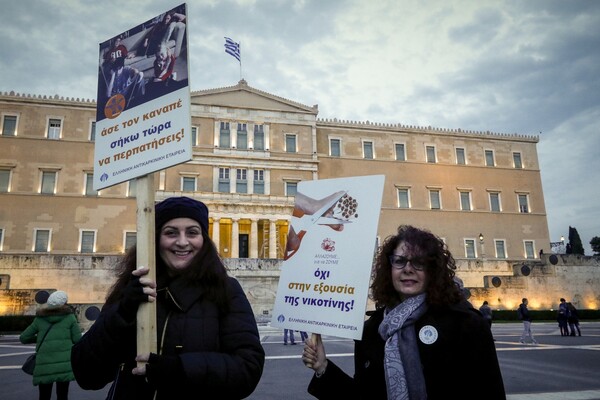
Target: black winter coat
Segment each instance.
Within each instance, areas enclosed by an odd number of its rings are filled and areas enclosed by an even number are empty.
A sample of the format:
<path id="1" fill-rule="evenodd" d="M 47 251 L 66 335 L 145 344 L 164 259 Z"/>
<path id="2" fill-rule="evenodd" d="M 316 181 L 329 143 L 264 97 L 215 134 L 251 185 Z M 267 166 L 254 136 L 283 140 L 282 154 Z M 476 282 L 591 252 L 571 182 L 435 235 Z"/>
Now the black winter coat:
<path id="1" fill-rule="evenodd" d="M 470 303 L 464 301 L 458 304 L 449 306 L 430 306 L 426 313 L 415 323 L 417 334 L 424 325 L 434 326 L 438 333 L 438 339 L 432 344 L 425 344 L 418 339 L 419 352 L 429 400 L 457 398 L 462 400 L 477 399 L 506 399 L 502 376 L 491 331 L 488 323 Z M 329 359 L 326 372 L 319 378 L 313 377 L 308 388 L 309 393 L 321 400 L 338 399 L 360 399 L 379 400 L 387 399 L 384 366 L 384 349 L 385 343 L 377 331 L 383 318 L 383 309 L 379 309 L 365 322 L 362 339 L 355 342 L 355 374 L 353 379 Z M 481 392 L 481 384 L 485 389 Z"/>
<path id="2" fill-rule="evenodd" d="M 221 314 L 215 304 L 205 299 L 200 288 L 187 286 L 183 279 L 177 279 L 170 283 L 167 291 L 158 292 L 157 301 L 157 341 L 161 355 L 180 358 L 176 368 L 169 369 L 159 376 L 151 379 L 152 387 L 146 382 L 145 377 L 132 375 L 131 371 L 136 365 L 136 324 L 126 322 L 118 312 L 118 304 L 105 305 L 98 319 L 72 350 L 72 364 L 77 383 L 85 390 L 99 390 L 114 380 L 118 381 L 113 399 L 153 399 L 154 386 L 158 386 L 157 399 L 239 399 L 249 396 L 255 389 L 262 375 L 265 356 L 252 309 L 238 281 L 230 277 L 228 283 L 230 309 L 228 313 Z"/>

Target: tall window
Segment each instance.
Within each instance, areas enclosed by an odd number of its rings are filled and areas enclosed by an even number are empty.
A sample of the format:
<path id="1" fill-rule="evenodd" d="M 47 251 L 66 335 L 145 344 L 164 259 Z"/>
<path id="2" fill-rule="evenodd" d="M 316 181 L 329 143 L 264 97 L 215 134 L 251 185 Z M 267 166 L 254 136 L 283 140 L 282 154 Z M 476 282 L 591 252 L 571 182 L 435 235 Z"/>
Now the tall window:
<path id="1" fill-rule="evenodd" d="M 466 258 L 472 259 L 476 258 L 475 244 L 475 240 L 473 239 L 465 239 L 464 243 L 465 247 L 465 254 Z"/>
<path id="2" fill-rule="evenodd" d="M 519 152 L 513 152 L 513 160 L 514 168 L 517 169 L 521 169 L 524 167 L 522 166 L 521 153 Z"/>
<path id="3" fill-rule="evenodd" d="M 194 192 L 196 189 L 196 177 L 182 177 L 182 191 L 185 192 Z"/>
<path id="4" fill-rule="evenodd" d="M 371 141 L 363 141 L 363 155 L 364 159 L 373 159 L 374 157 L 373 146 L 373 142 Z"/>
<path id="5" fill-rule="evenodd" d="M 520 213 L 529 213 L 528 198 L 529 197 L 525 194 L 519 194 L 518 196 L 519 210 Z"/>
<path id="6" fill-rule="evenodd" d="M 409 196 L 409 189 L 405 188 L 398 188 L 397 190 L 398 202 L 398 207 L 401 208 L 408 208 L 410 207 Z"/>
<path id="7" fill-rule="evenodd" d="M 341 141 L 340 139 L 336 139 L 330 138 L 330 155 L 334 157 L 340 157 L 341 155 Z"/>
<path id="8" fill-rule="evenodd" d="M 248 147 L 247 130 L 247 124 L 245 123 L 238 123 L 237 126 L 237 148 L 240 149 L 247 149 Z"/>
<path id="9" fill-rule="evenodd" d="M 219 168 L 219 174 L 218 191 L 222 193 L 229 193 L 230 191 L 230 169 L 228 168 Z"/>
<path id="10" fill-rule="evenodd" d="M 124 237 L 124 247 L 125 251 L 126 251 L 137 243 L 137 236 L 136 232 L 126 231 Z"/>
<path id="11" fill-rule="evenodd" d="M 128 185 L 127 196 L 130 197 L 136 197 L 137 193 L 137 179 L 132 179 L 128 181 Z"/>
<path id="12" fill-rule="evenodd" d="M 192 126 L 191 128 L 192 140 L 192 146 L 197 146 L 198 144 L 197 132 L 197 128 L 196 126 Z"/>
<path id="13" fill-rule="evenodd" d="M 528 259 L 533 259 L 535 258 L 535 254 L 534 243 L 535 242 L 526 240 L 524 243 L 525 257 Z"/>
<path id="14" fill-rule="evenodd" d="M 220 124 L 220 128 L 219 147 L 222 148 L 230 148 L 230 123 L 228 122 L 221 122 Z"/>
<path id="15" fill-rule="evenodd" d="M 98 191 L 94 190 L 93 185 L 93 173 L 86 173 L 85 176 L 85 195 L 88 196 L 96 196 L 98 195 Z"/>
<path id="16" fill-rule="evenodd" d="M 96 121 L 91 121 L 90 126 L 90 133 L 89 138 L 91 142 L 95 142 L 96 128 Z"/>
<path id="17" fill-rule="evenodd" d="M 259 150 L 264 150 L 265 148 L 264 127 L 264 125 L 254 125 L 254 149 Z"/>
<path id="18" fill-rule="evenodd" d="M 486 166 L 492 167 L 495 166 L 494 156 L 494 152 L 491 150 L 485 150 L 485 158 Z"/>
<path id="19" fill-rule="evenodd" d="M 505 245 L 505 241 L 503 240 L 495 240 L 496 258 L 503 259 L 507 258 L 506 254 Z"/>
<path id="20" fill-rule="evenodd" d="M 50 252 L 50 239 L 51 231 L 47 229 L 34 229 L 34 252 Z"/>
<path id="21" fill-rule="evenodd" d="M 3 243 L 4 233 L 4 229 L 2 228 L 0 228 L 0 251 L 4 250 L 3 249 Z"/>
<path id="22" fill-rule="evenodd" d="M 258 194 L 263 194 L 265 193 L 264 188 L 264 170 L 254 170 L 253 173 L 254 173 L 253 186 L 253 193 Z"/>
<path id="23" fill-rule="evenodd" d="M 460 165 L 466 165 L 466 160 L 465 149 L 463 148 L 458 148 L 458 147 L 455 149 L 456 153 L 456 163 Z"/>
<path id="24" fill-rule="evenodd" d="M 405 144 L 403 143 L 396 143 L 395 146 L 395 159 L 398 161 L 406 161 Z"/>
<path id="25" fill-rule="evenodd" d="M 436 157 L 435 147 L 433 146 L 426 146 L 426 161 L 429 163 L 435 163 L 437 162 Z"/>
<path id="26" fill-rule="evenodd" d="M 295 134 L 286 134 L 285 136 L 286 152 L 291 153 L 296 153 L 296 141 L 297 139 Z"/>
<path id="27" fill-rule="evenodd" d="M 286 196 L 295 196 L 297 193 L 297 182 L 286 182 L 285 185 L 286 192 Z"/>
<path id="28" fill-rule="evenodd" d="M 80 230 L 80 253 L 93 253 L 95 250 L 95 242 L 96 232 L 92 230 Z"/>
<path id="29" fill-rule="evenodd" d="M 57 171 L 42 171 L 40 191 L 41 194 L 55 195 Z"/>
<path id="30" fill-rule="evenodd" d="M 490 211 L 495 212 L 499 212 L 501 211 L 500 198 L 500 193 L 496 192 L 490 192 L 489 195 L 490 207 Z"/>
<path id="31" fill-rule="evenodd" d="M 461 191 L 460 194 L 460 198 L 461 210 L 464 211 L 471 211 L 471 193 L 468 191 Z"/>
<path id="32" fill-rule="evenodd" d="M 247 193 L 248 191 L 247 173 L 247 169 L 238 169 L 240 168 L 236 169 L 236 192 L 239 193 Z"/>
<path id="33" fill-rule="evenodd" d="M 48 122 L 47 138 L 52 139 L 60 139 L 61 135 L 61 130 L 62 122 L 60 119 L 50 118 Z"/>
<path id="34" fill-rule="evenodd" d="M 17 119 L 17 115 L 4 115 L 3 117 L 2 130 L 2 135 L 5 136 L 16 136 Z"/>
<path id="35" fill-rule="evenodd" d="M 8 193 L 10 190 L 10 182 L 11 170 L 7 169 L 0 169 L 0 193 Z"/>
<path id="36" fill-rule="evenodd" d="M 436 189 L 437 190 L 431 190 L 429 191 L 430 203 L 430 208 L 433 209 L 441 209 L 440 192 L 440 191 Z"/>

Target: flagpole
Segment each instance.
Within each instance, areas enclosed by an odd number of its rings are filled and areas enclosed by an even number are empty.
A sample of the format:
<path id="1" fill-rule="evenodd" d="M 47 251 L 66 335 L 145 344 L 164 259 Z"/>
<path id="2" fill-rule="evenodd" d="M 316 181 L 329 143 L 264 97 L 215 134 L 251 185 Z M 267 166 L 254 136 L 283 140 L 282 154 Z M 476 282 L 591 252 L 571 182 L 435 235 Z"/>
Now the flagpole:
<path id="1" fill-rule="evenodd" d="M 239 59 L 240 63 L 240 82 L 242 79 L 242 70 L 241 53 L 241 42 L 239 42 L 239 46 L 240 60 Z"/>

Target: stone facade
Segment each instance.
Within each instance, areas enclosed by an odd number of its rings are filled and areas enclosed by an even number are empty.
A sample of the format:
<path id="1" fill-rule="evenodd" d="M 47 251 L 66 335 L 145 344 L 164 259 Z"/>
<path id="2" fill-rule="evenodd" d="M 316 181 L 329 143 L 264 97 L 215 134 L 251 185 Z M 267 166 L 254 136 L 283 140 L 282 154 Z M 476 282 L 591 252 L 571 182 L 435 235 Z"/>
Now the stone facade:
<path id="1" fill-rule="evenodd" d="M 385 174 L 385 183 L 377 239 L 377 244 L 394 232 L 399 224 L 411 224 L 426 228 L 443 238 L 464 272 L 462 277 L 470 288 L 488 287 L 485 276 L 514 278 L 514 265 L 540 262 L 539 250 L 549 251 L 550 243 L 537 150 L 538 136 L 534 136 L 318 118 L 318 106 L 308 106 L 253 88 L 242 80 L 235 86 L 191 92 L 192 160 L 153 174 L 155 201 L 182 194 L 206 202 L 210 212 L 209 234 L 233 272 L 241 277 L 259 317 L 270 311 L 298 182 L 309 180 Z M 58 288 L 75 292 L 75 303 L 99 304 L 111 283 L 110 268 L 136 238 L 136 179 L 95 192 L 91 186 L 94 170 L 94 150 L 95 130 L 96 105 L 94 101 L 9 93 L 0 93 L 0 273 L 2 289 L 30 292 Z M 18 299 L 0 302 L 0 315 L 20 308 Z M 35 303 L 27 303 L 25 312 L 30 312 Z"/>
<path id="2" fill-rule="evenodd" d="M 459 261 L 457 274 L 463 281 L 470 296 L 469 300 L 477 307 L 486 299 L 493 309 L 504 310 L 516 309 L 524 296 L 529 299 L 531 309 L 556 309 L 561 297 L 568 298 L 578 309 L 597 309 L 600 305 L 600 258 L 569 255 L 556 256 L 554 265 L 545 254 L 542 259 L 534 262 L 485 260 L 485 262 L 473 263 L 465 260 Z M 0 259 L 0 271 L 10 271 L 10 275 L 0 275 L 0 315 L 33 315 L 36 309 L 36 295 L 41 291 L 51 292 L 57 289 L 69 292 L 69 302 L 77 308 L 80 319 L 84 325 L 91 323 L 84 315 L 89 306 L 101 307 L 107 292 L 114 281 L 114 267 L 119 259 L 115 256 L 98 257 L 77 255 L 67 256 L 49 256 L 32 258 L 28 255 L 2 255 Z M 252 306 L 258 321 L 264 322 L 270 321 L 277 291 L 282 260 L 276 259 L 226 259 L 226 265 L 230 274 L 239 280 Z M 375 306 L 369 301 L 367 307 L 371 309 Z"/>

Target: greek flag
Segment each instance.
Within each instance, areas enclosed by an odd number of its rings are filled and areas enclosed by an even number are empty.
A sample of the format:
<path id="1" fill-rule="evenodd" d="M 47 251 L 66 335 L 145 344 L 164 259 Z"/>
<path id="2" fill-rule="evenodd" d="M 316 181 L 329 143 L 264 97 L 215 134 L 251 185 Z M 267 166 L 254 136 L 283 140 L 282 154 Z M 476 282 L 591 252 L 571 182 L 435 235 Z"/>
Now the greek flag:
<path id="1" fill-rule="evenodd" d="M 234 42 L 231 38 L 225 37 L 225 42 L 224 46 L 225 48 L 225 52 L 231 55 L 241 62 L 240 43 L 238 43 Z"/>

